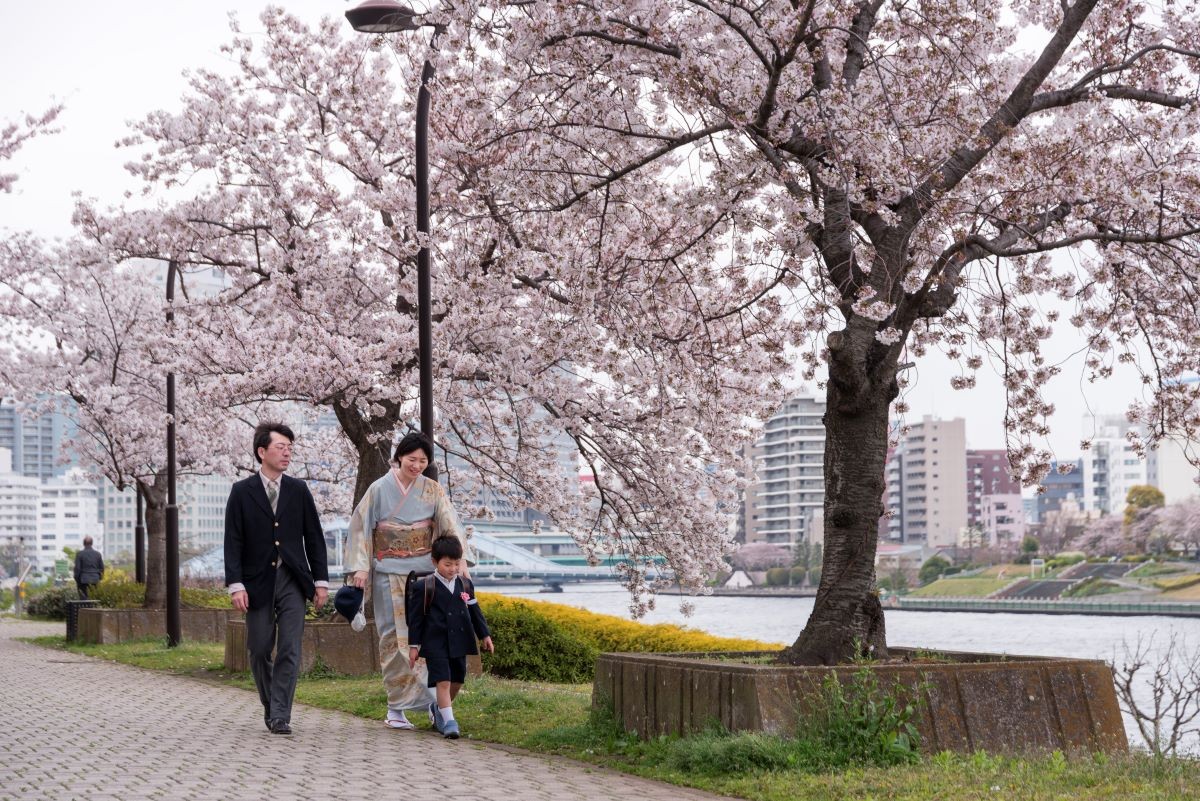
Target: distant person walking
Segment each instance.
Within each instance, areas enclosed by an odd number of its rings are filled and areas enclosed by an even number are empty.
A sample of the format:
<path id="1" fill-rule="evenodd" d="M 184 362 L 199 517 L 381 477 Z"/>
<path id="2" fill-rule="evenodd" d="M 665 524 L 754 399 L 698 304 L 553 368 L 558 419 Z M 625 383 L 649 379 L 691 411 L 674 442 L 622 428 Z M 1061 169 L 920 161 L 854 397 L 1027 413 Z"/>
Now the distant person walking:
<path id="1" fill-rule="evenodd" d="M 90 536 L 85 536 L 83 543 L 83 549 L 76 553 L 74 564 L 74 577 L 81 599 L 89 599 L 90 589 L 101 581 L 105 570 L 102 555 L 93 548 L 94 539 Z"/>
<path id="2" fill-rule="evenodd" d="M 313 498 L 305 482 L 283 474 L 290 465 L 294 436 L 290 428 L 280 423 L 262 423 L 254 430 L 253 449 L 261 470 L 233 485 L 227 504 L 224 542 L 225 576 L 234 609 L 246 612 L 246 632 L 251 668 L 264 710 L 264 721 L 271 733 L 291 735 L 290 716 L 299 668 L 306 599 L 311 599 L 318 610 L 325 604 L 328 588 L 326 545 Z"/>

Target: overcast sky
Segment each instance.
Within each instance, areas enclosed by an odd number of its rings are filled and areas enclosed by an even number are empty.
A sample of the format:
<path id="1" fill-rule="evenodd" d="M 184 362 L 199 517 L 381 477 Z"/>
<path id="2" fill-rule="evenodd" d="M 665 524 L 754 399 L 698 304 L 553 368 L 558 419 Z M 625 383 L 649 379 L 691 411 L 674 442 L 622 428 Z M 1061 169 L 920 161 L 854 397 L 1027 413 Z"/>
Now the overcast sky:
<path id="1" fill-rule="evenodd" d="M 66 103 L 58 135 L 33 139 L 2 171 L 20 174 L 12 194 L 0 194 L 0 228 L 26 228 L 50 236 L 68 234 L 73 192 L 109 203 L 119 202 L 123 192 L 137 187 L 121 166 L 129 157 L 113 145 L 127 130 L 126 123 L 154 109 L 175 109 L 185 86 L 182 71 L 200 67 L 219 68 L 224 60 L 218 47 L 229 38 L 228 13 L 236 11 L 245 33 L 258 31 L 257 14 L 264 4 L 251 0 L 172 0 L 122 0 L 112 3 L 61 0 L 49 7 L 30 2 L 0 4 L 0 31 L 5 31 L 0 56 L 0 124 L 28 113 L 39 113 L 56 100 Z M 909 392 L 910 421 L 925 415 L 966 418 L 969 448 L 1002 448 L 1004 397 L 999 379 L 981 369 L 976 390 L 952 391 L 948 381 L 959 370 L 935 354 L 922 359 L 915 371 L 918 385 Z M 1050 441 L 1059 459 L 1077 458 L 1085 413 L 1121 413 L 1140 388 L 1130 369 L 1101 386 L 1082 382 L 1082 357 L 1070 357 L 1082 344 L 1064 322 L 1062 336 L 1048 349 L 1064 366 L 1051 395 L 1057 408 Z M 341 16 L 349 5 L 343 0 L 291 0 L 285 5 L 292 13 L 314 22 L 324 15 Z"/>

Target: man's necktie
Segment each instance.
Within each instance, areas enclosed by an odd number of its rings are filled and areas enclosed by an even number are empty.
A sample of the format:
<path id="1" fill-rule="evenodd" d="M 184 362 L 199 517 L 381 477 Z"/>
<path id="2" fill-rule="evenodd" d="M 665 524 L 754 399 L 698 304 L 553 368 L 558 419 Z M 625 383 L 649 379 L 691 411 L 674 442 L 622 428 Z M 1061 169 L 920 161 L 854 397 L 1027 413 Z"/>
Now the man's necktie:
<path id="1" fill-rule="evenodd" d="M 268 484 L 267 495 L 273 514 L 276 510 L 277 502 L 279 492 L 278 485 L 278 481 L 269 479 L 267 483 Z"/>

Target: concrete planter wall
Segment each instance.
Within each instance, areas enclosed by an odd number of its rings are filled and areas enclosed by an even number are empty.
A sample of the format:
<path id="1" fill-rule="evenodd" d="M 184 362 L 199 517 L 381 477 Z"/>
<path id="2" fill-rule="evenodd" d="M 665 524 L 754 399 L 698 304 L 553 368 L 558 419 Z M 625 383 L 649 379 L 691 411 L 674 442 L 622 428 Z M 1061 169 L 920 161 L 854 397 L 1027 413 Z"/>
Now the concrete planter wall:
<path id="1" fill-rule="evenodd" d="M 161 609 L 112 609 L 90 608 L 79 610 L 77 637 L 77 642 L 95 644 L 109 644 L 151 637 L 166 637 L 166 611 Z M 225 639 L 226 623 L 234 611 L 221 609 L 183 608 L 180 613 L 182 639 L 186 641 L 221 642 Z"/>
<path id="2" fill-rule="evenodd" d="M 363 632 L 355 632 L 346 622 L 304 622 L 300 672 L 311 671 L 319 655 L 324 665 L 341 674 L 355 676 L 379 673 L 378 638 L 373 620 L 369 620 Z M 243 619 L 234 619 L 229 621 L 225 636 L 225 670 L 233 672 L 249 671 L 249 658 L 246 643 L 245 623 Z M 468 674 L 477 677 L 483 673 L 479 656 L 468 656 Z"/>
<path id="3" fill-rule="evenodd" d="M 1110 669 L 1103 661 L 949 653 L 954 662 L 926 664 L 889 664 L 872 666 L 881 687 L 922 688 L 922 715 L 916 723 L 924 752 L 956 751 L 1016 754 L 1060 750 L 1067 753 L 1124 752 L 1128 747 Z M 611 703 L 620 724 L 644 737 L 698 731 L 715 720 L 731 731 L 760 731 L 779 734 L 795 733 L 803 709 L 810 707 L 822 682 L 832 673 L 845 683 L 858 667 L 819 668 L 737 662 L 734 658 L 766 656 L 766 652 L 747 654 L 602 654 L 598 660 L 594 683 L 593 704 Z M 905 649 L 890 649 L 894 655 L 904 656 Z"/>

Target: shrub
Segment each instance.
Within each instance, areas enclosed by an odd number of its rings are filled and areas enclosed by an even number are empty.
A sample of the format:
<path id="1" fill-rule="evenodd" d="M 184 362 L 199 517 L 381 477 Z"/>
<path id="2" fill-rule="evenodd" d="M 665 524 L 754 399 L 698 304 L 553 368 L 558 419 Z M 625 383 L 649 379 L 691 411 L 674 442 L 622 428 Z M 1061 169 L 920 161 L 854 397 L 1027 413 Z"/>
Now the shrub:
<path id="1" fill-rule="evenodd" d="M 796 566 L 791 568 L 790 573 L 790 583 L 796 586 L 803 585 L 808 572 L 807 569 L 801 566 Z"/>
<path id="2" fill-rule="evenodd" d="M 811 585 L 818 586 L 820 583 L 822 572 L 820 567 L 816 567 L 809 570 L 809 581 Z"/>
<path id="3" fill-rule="evenodd" d="M 485 666 L 499 663 L 499 670 L 507 670 L 508 660 L 518 658 L 517 650 L 536 650 L 532 657 L 533 667 L 523 676 L 501 672 L 496 675 L 530 680 L 565 681 L 552 676 L 570 673 L 581 677 L 577 681 L 589 681 L 593 677 L 596 654 L 603 652 L 700 652 L 778 650 L 783 646 L 754 640 L 720 637 L 669 624 L 644 624 L 609 615 L 602 615 L 560 604 L 528 600 L 490 593 L 479 593 L 478 597 L 497 643 L 497 654 L 483 656 Z M 544 647 L 533 648 L 531 637 L 542 637 L 542 634 L 522 633 L 525 626 L 540 632 L 559 632 L 567 638 L 562 648 L 574 648 L 570 643 L 580 643 L 588 649 L 585 672 L 573 672 L 577 659 L 584 659 L 574 650 L 568 650 L 562 659 L 568 667 L 556 667 L 554 661 L 543 656 Z M 537 664 L 545 665 L 546 675 L 537 675 Z M 512 631 L 497 629 L 497 625 L 512 627 Z"/>
<path id="4" fill-rule="evenodd" d="M 1086 558 L 1084 554 L 1077 552 L 1064 552 L 1046 561 L 1046 565 L 1047 569 L 1055 569 L 1072 565 L 1085 561 Z"/>
<path id="5" fill-rule="evenodd" d="M 113 580 L 106 574 L 105 578 L 93 588 L 90 597 L 100 602 L 101 607 L 114 609 L 133 608 L 143 607 L 145 595 L 145 588 L 143 584 L 126 581 Z"/>
<path id="6" fill-rule="evenodd" d="M 819 757 L 824 767 L 843 767 L 859 764 L 885 766 L 915 763 L 918 759 L 919 738 L 914 722 L 919 712 L 920 692 L 910 699 L 908 691 L 897 685 L 887 692 L 880 688 L 876 674 L 868 668 L 857 670 L 845 684 L 834 675 L 828 676 L 822 684 L 821 698 L 801 724 L 799 739 L 809 744 L 808 750 Z"/>
<path id="7" fill-rule="evenodd" d="M 1167 590 L 1178 590 L 1200 584 L 1200 574 L 1186 574 L 1188 575 L 1166 577 L 1160 578 L 1153 581 L 1154 586 L 1160 589 Z"/>
<path id="8" fill-rule="evenodd" d="M 936 580 L 943 575 L 950 566 L 950 562 L 944 558 L 937 556 L 932 556 L 921 565 L 918 574 L 918 580 L 921 585 L 926 585 Z"/>
<path id="9" fill-rule="evenodd" d="M 547 619 L 516 605 L 495 605 L 486 612 L 492 636 L 499 644 L 495 654 L 482 654 L 483 669 L 492 674 L 504 678 L 565 683 L 579 683 L 589 681 L 593 676 L 597 652 L 595 648 L 570 634 Z"/>
<path id="10" fill-rule="evenodd" d="M 78 592 L 73 585 L 48 585 L 30 598 L 26 605 L 26 611 L 30 616 L 54 620 L 66 620 L 66 601 L 79 599 Z"/>
<path id="11" fill-rule="evenodd" d="M 869 668 L 855 673 L 844 684 L 831 675 L 822 685 L 811 709 L 804 714 L 796 738 L 745 732 L 731 734 L 714 727 L 695 735 L 670 741 L 666 745 L 666 759 L 670 766 L 684 773 L 719 776 L 778 770 L 820 772 L 860 765 L 886 767 L 918 761 L 918 737 L 914 722 L 921 702 L 909 702 L 908 691 L 898 687 L 884 693 Z"/>
<path id="12" fill-rule="evenodd" d="M 0 610 L 7 610 L 12 606 L 14 599 L 14 594 L 11 590 L 5 589 L 0 589 Z"/>
<path id="13" fill-rule="evenodd" d="M 782 567 L 769 568 L 766 572 L 766 582 L 768 586 L 786 586 L 788 582 L 789 569 Z"/>

